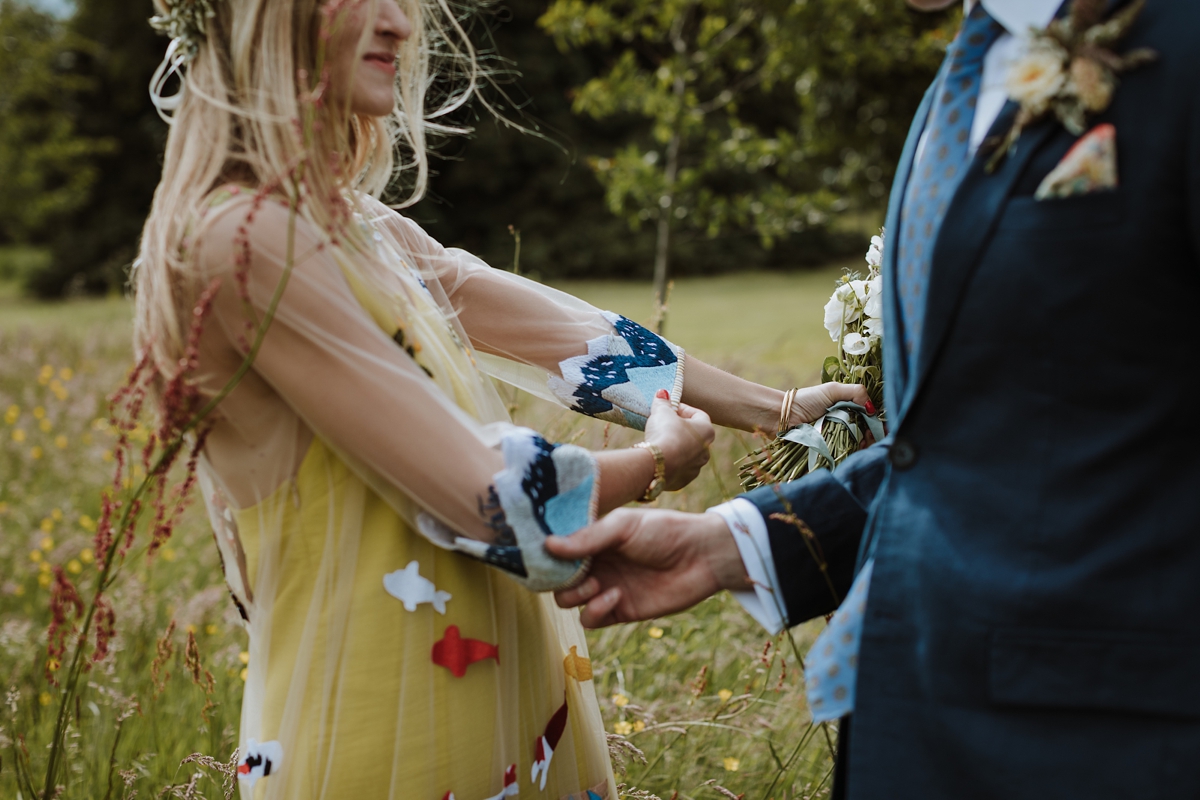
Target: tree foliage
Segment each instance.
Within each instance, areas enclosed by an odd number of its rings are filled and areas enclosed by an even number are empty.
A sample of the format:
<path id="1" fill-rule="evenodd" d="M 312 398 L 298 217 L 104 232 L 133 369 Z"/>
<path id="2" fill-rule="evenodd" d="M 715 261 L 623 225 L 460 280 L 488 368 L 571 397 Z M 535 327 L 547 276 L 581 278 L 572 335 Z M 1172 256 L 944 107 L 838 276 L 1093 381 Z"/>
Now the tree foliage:
<path id="1" fill-rule="evenodd" d="M 112 149 L 111 140 L 80 133 L 72 111 L 77 98 L 92 86 L 88 79 L 72 72 L 76 51 L 86 51 L 88 42 L 72 35 L 56 18 L 13 0 L 0 0 L 0 177 L 0 242 L 28 243 L 45 237 L 53 224 L 83 205 L 97 178 L 96 158 Z"/>

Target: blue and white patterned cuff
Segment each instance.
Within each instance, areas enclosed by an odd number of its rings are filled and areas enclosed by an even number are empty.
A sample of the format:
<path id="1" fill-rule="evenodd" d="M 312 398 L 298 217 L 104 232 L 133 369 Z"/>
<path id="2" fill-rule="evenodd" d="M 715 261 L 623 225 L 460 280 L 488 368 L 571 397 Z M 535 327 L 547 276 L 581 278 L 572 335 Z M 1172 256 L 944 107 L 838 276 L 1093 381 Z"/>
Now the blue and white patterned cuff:
<path id="1" fill-rule="evenodd" d="M 511 574 L 517 581 L 532 591 L 553 591 L 570 586 L 583 577 L 589 564 L 583 561 L 563 561 L 548 554 L 543 544 L 548 536 L 568 536 L 594 522 L 597 516 L 599 480 L 598 466 L 591 452 L 577 446 L 551 444 L 531 429 L 517 428 L 504 435 L 501 446 L 507 468 L 494 475 L 488 498 L 480 501 L 480 511 L 496 533 L 495 542 L 487 543 L 459 536 L 454 538 L 454 549 L 476 557 Z"/>
<path id="2" fill-rule="evenodd" d="M 587 354 L 562 361 L 560 365 L 561 377 L 551 376 L 549 383 L 550 390 L 574 411 L 600 419 L 644 431 L 654 397 L 663 388 L 670 393 L 672 405 L 678 405 L 683 391 L 684 353 L 682 349 L 626 318 L 611 312 L 603 312 L 604 317 L 612 324 L 615 332 L 589 341 Z"/>

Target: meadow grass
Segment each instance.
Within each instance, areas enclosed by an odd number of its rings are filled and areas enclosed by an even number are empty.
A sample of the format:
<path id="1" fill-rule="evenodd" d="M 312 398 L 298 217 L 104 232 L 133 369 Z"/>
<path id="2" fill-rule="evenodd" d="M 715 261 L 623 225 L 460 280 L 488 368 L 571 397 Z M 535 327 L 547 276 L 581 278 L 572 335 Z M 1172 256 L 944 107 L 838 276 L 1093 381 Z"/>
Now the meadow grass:
<path id="1" fill-rule="evenodd" d="M 96 570 L 90 546 L 104 485 L 111 479 L 114 436 L 105 420 L 105 396 L 119 384 L 130 365 L 128 302 L 119 298 L 36 305 L 0 290 L 0 680 L 7 697 L 0 711 L 0 797 L 25 797 L 13 764 L 27 761 L 38 787 L 60 695 L 44 675 L 52 566 L 60 566 L 84 588 Z M 801 656 L 818 628 L 811 624 L 782 637 L 768 637 L 727 595 L 670 618 L 590 633 L 597 691 L 627 797 L 815 798 L 827 794 L 832 730 L 812 727 L 803 701 Z M 247 641 L 224 587 L 215 548 L 201 510 L 193 505 L 166 547 L 154 559 L 132 558 L 113 593 L 118 633 L 110 656 L 86 674 L 86 687 L 71 713 L 64 798 L 227 797 L 226 778 L 213 764 L 182 763 L 197 752 L 227 763 L 235 746 Z M 671 299 L 666 334 L 692 354 L 736 373 L 782 387 L 812 383 L 832 346 L 821 325 L 821 312 L 839 268 L 799 274 L 753 274 L 679 280 Z M 598 448 L 631 444 L 638 435 L 574 415 L 507 389 L 516 419 L 555 438 Z M 659 506 L 698 511 L 736 494 L 736 460 L 758 444 L 751 436 L 722 431 L 714 445 L 713 465 L 686 491 L 660 497 Z M 645 285 L 579 282 L 559 286 L 589 301 L 644 322 L 651 315 L 650 291 Z M 191 666 L 185 652 L 190 637 L 196 643 Z"/>

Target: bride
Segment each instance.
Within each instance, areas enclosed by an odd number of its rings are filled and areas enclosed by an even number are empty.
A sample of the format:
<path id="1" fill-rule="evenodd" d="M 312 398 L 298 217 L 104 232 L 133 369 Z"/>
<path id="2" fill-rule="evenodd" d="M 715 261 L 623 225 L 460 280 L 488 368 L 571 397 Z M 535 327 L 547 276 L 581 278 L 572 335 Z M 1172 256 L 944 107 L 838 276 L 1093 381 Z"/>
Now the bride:
<path id="1" fill-rule="evenodd" d="M 202 396 L 213 398 L 240 368 L 260 320 L 275 314 L 250 369 L 220 405 L 202 452 L 201 483 L 231 592 L 248 630 L 250 656 L 241 718 L 239 779 L 246 798 L 483 798 L 487 797 L 616 798 L 582 628 L 544 592 L 580 580 L 588 565 L 556 561 L 541 546 L 547 535 L 569 535 L 612 508 L 687 484 L 707 461 L 713 422 L 748 430 L 777 428 L 783 394 L 711 368 L 630 321 L 488 266 L 466 252 L 442 247 L 413 223 L 376 199 L 392 178 L 395 143 L 416 171 L 417 199 L 426 174 L 424 140 L 440 110 L 430 97 L 446 78 L 439 53 L 473 69 L 471 50 L 444 0 L 330 0 L 158 0 L 156 24 L 174 37 L 154 88 L 158 108 L 172 120 L 163 170 L 136 267 L 136 345 L 167 375 L 185 352 L 194 307 L 212 300 L 200 338 L 195 379 Z M 634 448 L 593 453 L 511 425 L 489 373 L 592 416 L 645 429 L 645 442 Z M 839 399 L 860 399 L 856 388 L 829 385 L 801 392 L 788 419 L 794 423 L 814 418 Z M 183 88 L 174 96 L 162 95 L 169 73 L 182 74 Z"/>

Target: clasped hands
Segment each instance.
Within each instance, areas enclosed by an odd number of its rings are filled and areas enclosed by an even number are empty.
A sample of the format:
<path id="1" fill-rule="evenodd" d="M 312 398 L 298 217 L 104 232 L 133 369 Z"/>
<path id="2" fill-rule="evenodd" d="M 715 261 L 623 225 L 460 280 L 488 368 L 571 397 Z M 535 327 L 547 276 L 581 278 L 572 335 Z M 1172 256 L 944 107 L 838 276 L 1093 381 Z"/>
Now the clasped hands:
<path id="1" fill-rule="evenodd" d="M 722 590 L 738 591 L 753 588 L 732 534 L 723 518 L 715 513 L 698 514 L 656 509 L 617 509 L 591 526 L 568 537 L 549 537 L 545 545 L 550 555 L 569 560 L 592 558 L 589 574 L 580 584 L 555 594 L 559 606 L 566 608 L 581 606 L 581 624 L 589 628 L 661 617 L 681 611 Z M 792 422 L 812 422 L 836 402 L 848 400 L 865 405 L 866 394 L 862 387 L 831 383 L 799 391 L 793 403 Z M 656 402 L 647 425 L 647 441 L 660 430 L 684 433 L 666 416 L 676 414 L 667 402 Z M 679 488 L 681 483 L 668 477 L 668 488 Z M 689 481 L 698 473 L 702 463 L 690 473 Z M 686 409 L 689 418 L 697 412 Z"/>

